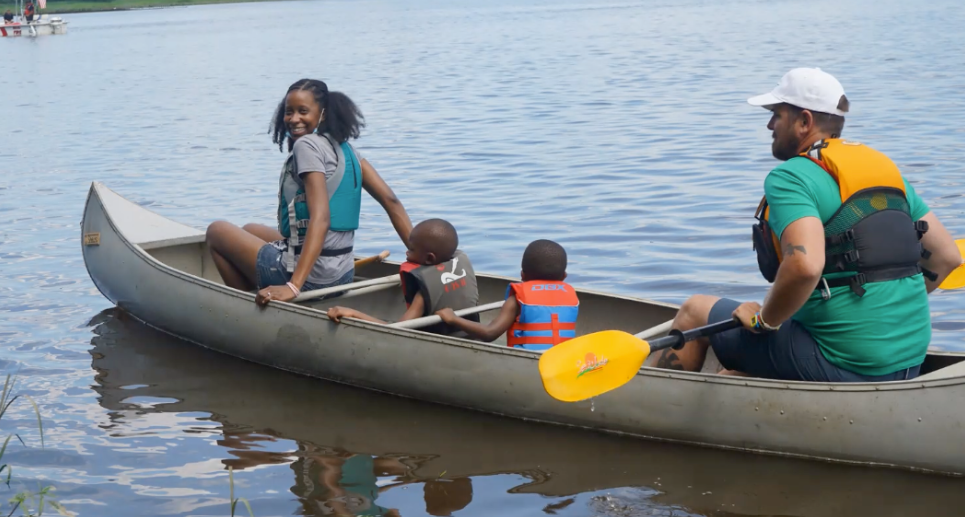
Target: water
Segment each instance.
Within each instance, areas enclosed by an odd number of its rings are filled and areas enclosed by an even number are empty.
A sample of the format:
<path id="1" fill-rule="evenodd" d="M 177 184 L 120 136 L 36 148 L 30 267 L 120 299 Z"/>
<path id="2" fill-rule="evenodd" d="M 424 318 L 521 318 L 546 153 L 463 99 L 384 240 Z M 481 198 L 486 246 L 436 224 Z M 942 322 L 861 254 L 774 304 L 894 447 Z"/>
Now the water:
<path id="1" fill-rule="evenodd" d="M 439 215 L 452 221 L 479 271 L 515 275 L 524 245 L 536 238 L 558 239 L 570 252 L 569 280 L 581 286 L 677 303 L 696 292 L 759 300 L 766 290 L 751 253 L 748 227 L 771 159 L 766 112 L 745 105 L 746 97 L 766 91 L 792 66 L 819 65 L 842 79 L 854 106 L 845 134 L 888 152 L 954 236 L 965 237 L 961 154 L 964 102 L 963 8 L 951 0 L 912 5 L 903 2 L 679 1 L 370 1 L 228 5 L 68 16 L 69 36 L 2 41 L 0 84 L 0 367 L 19 374 L 20 390 L 36 399 L 44 416 L 47 448 L 41 451 L 32 408 L 19 401 L 2 420 L 2 431 L 18 430 L 30 448 L 15 443 L 6 456 L 21 483 L 53 482 L 62 501 L 81 515 L 227 515 L 227 465 L 235 468 L 236 494 L 252 501 L 256 516 L 363 514 L 369 499 L 402 515 L 796 515 L 957 515 L 964 498 L 961 481 L 630 441 L 500 419 L 346 389 L 242 363 L 179 343 L 124 319 L 92 286 L 81 260 L 78 226 L 87 189 L 94 179 L 168 217 L 202 228 L 215 218 L 270 224 L 281 157 L 265 135 L 272 110 L 290 83 L 304 76 L 321 78 L 356 99 L 369 124 L 358 146 L 403 200 L 414 221 Z M 935 348 L 964 350 L 965 313 L 959 292 L 931 295 Z M 361 253 L 402 252 L 384 213 L 366 196 L 358 245 Z"/>

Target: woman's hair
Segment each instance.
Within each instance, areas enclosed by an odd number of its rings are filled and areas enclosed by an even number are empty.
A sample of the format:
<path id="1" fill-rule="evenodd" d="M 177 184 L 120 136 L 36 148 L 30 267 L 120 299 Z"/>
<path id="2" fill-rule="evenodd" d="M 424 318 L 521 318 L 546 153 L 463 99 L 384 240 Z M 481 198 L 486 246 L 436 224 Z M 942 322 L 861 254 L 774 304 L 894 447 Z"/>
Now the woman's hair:
<path id="1" fill-rule="evenodd" d="M 277 107 L 269 129 L 273 142 L 279 145 L 279 149 L 283 151 L 283 145 L 287 142 L 290 151 L 293 145 L 293 140 L 289 137 L 285 121 L 285 104 L 288 94 L 294 91 L 308 91 L 312 93 L 316 102 L 324 111 L 324 119 L 315 130 L 319 134 L 328 133 L 337 143 L 343 143 L 350 139 L 357 139 L 360 135 L 361 128 L 365 126 L 363 115 L 351 99 L 341 92 L 330 92 L 327 86 L 323 81 L 311 79 L 301 79 L 290 86 L 285 96 Z"/>

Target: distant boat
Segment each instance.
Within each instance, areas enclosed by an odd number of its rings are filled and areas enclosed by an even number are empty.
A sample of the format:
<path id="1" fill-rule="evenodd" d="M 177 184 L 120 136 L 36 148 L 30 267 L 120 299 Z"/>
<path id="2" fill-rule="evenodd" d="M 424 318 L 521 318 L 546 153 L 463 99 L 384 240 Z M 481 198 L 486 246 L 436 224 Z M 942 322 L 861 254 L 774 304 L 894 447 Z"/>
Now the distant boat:
<path id="1" fill-rule="evenodd" d="M 48 15 L 36 15 L 33 20 L 27 21 L 24 11 L 24 4 L 23 0 L 18 0 L 16 6 L 16 12 L 19 13 L 12 21 L 5 20 L 0 27 L 0 37 L 16 37 L 27 36 L 31 37 L 63 34 L 67 34 L 67 22 L 61 18 L 56 16 L 52 17 Z M 46 8 L 46 2 L 40 2 L 40 8 Z"/>

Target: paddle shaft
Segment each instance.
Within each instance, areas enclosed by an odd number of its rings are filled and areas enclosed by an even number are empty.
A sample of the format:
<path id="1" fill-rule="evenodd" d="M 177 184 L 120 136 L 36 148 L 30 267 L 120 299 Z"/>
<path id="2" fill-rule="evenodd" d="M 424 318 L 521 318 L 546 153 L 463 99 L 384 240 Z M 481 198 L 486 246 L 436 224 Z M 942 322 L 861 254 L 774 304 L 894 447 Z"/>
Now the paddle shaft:
<path id="1" fill-rule="evenodd" d="M 685 343 L 701 337 L 705 337 L 725 331 L 741 327 L 741 323 L 737 318 L 729 320 L 721 321 L 716 323 L 682 332 L 676 329 L 671 330 L 668 336 L 649 341 L 650 350 L 651 352 L 668 348 L 681 346 Z"/>
<path id="2" fill-rule="evenodd" d="M 379 254 L 354 261 L 354 266 L 357 268 L 375 262 L 382 262 L 391 254 L 387 249 Z"/>

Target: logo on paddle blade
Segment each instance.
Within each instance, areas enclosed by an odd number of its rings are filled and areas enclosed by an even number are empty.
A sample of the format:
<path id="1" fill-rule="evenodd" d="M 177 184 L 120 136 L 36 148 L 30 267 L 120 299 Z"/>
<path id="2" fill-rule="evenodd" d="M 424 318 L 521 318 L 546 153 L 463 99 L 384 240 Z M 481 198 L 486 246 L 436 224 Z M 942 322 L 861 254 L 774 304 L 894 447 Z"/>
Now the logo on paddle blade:
<path id="1" fill-rule="evenodd" d="M 604 357 L 597 358 L 593 352 L 588 352 L 583 360 L 577 360 L 578 378 L 588 373 L 602 369 L 609 361 Z"/>

